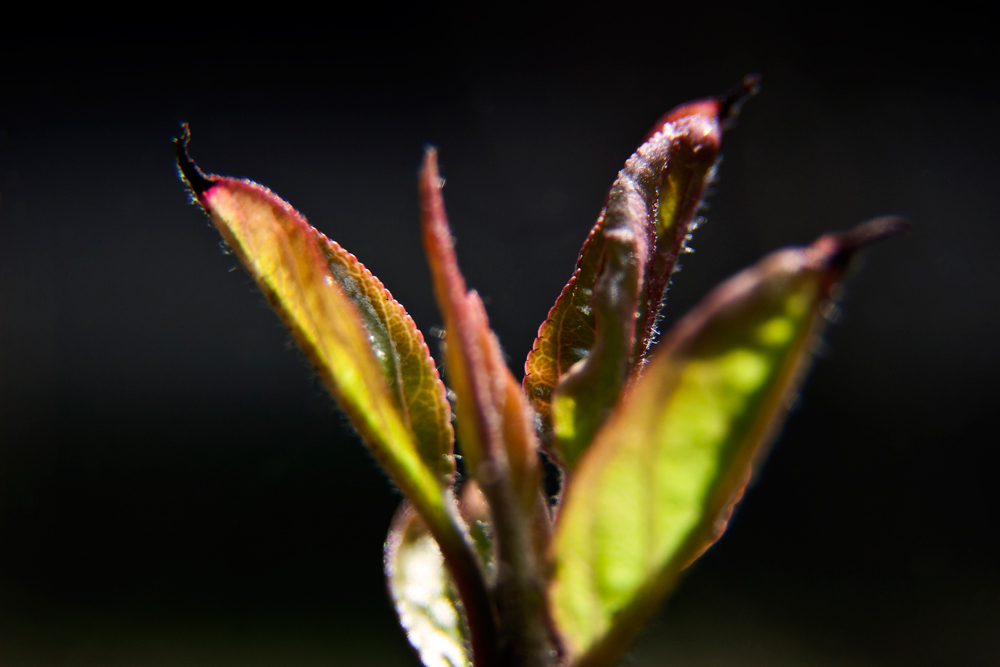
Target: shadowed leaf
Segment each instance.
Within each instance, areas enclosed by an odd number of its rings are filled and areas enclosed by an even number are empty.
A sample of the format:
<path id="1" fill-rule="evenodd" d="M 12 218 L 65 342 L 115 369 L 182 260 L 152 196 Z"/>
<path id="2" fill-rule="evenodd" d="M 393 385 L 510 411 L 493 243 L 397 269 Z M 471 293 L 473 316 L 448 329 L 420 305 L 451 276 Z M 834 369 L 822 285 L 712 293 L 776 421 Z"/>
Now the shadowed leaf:
<path id="1" fill-rule="evenodd" d="M 857 248 L 906 227 L 899 219 L 880 219 L 846 234 L 824 236 L 810 247 L 779 251 L 722 284 L 668 334 L 641 376 L 600 431 L 570 480 L 558 520 L 553 545 L 556 571 L 550 593 L 554 615 L 578 667 L 611 665 L 666 593 L 673 587 L 682 569 L 718 539 L 749 478 L 752 464 L 783 420 L 787 398 L 799 383 L 810 357 L 810 344 L 821 323 L 820 311 Z"/>
<path id="2" fill-rule="evenodd" d="M 704 100 L 683 105 L 664 116 L 622 170 L 611 189 L 606 204 L 581 251 L 576 270 L 543 323 L 525 365 L 524 389 L 541 420 L 542 438 L 553 455 L 566 466 L 572 467 L 614 404 L 632 370 L 642 363 L 655 334 L 655 325 L 670 278 L 692 230 L 704 190 L 713 173 L 721 141 L 721 123 L 755 88 L 757 79 L 748 79 L 742 87 L 726 98 Z"/>

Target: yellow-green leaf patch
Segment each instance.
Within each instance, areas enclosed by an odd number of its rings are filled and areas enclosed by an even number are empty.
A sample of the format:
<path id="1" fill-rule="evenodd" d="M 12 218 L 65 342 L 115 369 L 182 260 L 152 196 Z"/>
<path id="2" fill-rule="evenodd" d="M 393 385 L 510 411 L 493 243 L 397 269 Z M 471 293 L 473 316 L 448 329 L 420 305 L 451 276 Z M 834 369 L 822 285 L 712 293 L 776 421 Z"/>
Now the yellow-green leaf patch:
<path id="1" fill-rule="evenodd" d="M 553 549 L 555 571 L 550 593 L 553 614 L 577 667 L 611 664 L 677 579 L 681 570 L 718 538 L 749 477 L 751 463 L 780 424 L 789 392 L 794 390 L 809 359 L 810 342 L 820 321 L 820 310 L 856 248 L 902 228 L 898 220 L 880 220 L 847 234 L 822 237 L 812 247 L 779 251 L 722 284 L 673 329 L 654 354 L 638 382 L 620 402 L 571 477 L 557 523 Z"/>

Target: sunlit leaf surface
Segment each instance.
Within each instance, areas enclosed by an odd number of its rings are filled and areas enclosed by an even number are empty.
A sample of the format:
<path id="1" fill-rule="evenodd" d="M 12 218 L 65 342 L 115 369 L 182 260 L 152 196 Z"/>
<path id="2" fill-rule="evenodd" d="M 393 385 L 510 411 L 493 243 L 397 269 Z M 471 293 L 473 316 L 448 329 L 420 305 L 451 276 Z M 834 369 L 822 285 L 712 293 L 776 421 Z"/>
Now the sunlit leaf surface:
<path id="1" fill-rule="evenodd" d="M 608 196 L 607 203 L 582 250 L 574 274 L 541 327 L 525 367 L 524 389 L 541 420 L 543 439 L 547 441 L 554 432 L 555 444 L 549 448 L 563 464 L 572 467 L 614 404 L 631 370 L 640 363 L 654 334 L 654 325 L 669 281 L 691 231 L 707 183 L 713 171 L 721 142 L 720 101 L 706 100 L 685 105 L 664 116 L 621 171 Z"/>
<path id="2" fill-rule="evenodd" d="M 369 271 L 353 256 L 336 243 L 320 235 L 319 242 L 332 276 L 356 306 L 367 331 L 372 349 L 404 415 L 414 433 L 424 459 L 433 467 L 436 462 L 439 473 L 448 479 L 454 471 L 452 452 L 454 437 L 451 421 L 451 411 L 446 396 L 446 391 L 421 333 L 404 309 Z"/>
<path id="3" fill-rule="evenodd" d="M 397 513 L 385 545 L 385 570 L 389 591 L 403 628 L 425 667 L 467 667 L 472 664 L 467 627 L 456 590 L 449 576 L 439 547 L 418 516 L 408 505 L 404 504 Z"/>
<path id="4" fill-rule="evenodd" d="M 266 188 L 249 181 L 203 175 L 182 150 L 178 150 L 182 173 L 219 231 L 292 332 L 349 419 L 383 465 L 428 521 L 439 527 L 450 523 L 443 495 L 452 472 L 450 415 L 445 391 L 418 329 L 382 285 L 351 255 L 313 229 L 297 211 Z"/>
<path id="5" fill-rule="evenodd" d="M 779 251 L 722 284 L 674 328 L 656 351 L 642 376 L 607 422 L 571 477 L 558 520 L 554 545 L 555 573 L 551 593 L 553 614 L 579 667 L 611 664 L 674 583 L 682 569 L 719 537 L 749 477 L 751 464 L 782 420 L 786 401 L 803 374 L 822 308 L 855 248 L 903 228 L 899 220 L 879 220 L 847 234 L 824 236 L 811 247 Z"/>

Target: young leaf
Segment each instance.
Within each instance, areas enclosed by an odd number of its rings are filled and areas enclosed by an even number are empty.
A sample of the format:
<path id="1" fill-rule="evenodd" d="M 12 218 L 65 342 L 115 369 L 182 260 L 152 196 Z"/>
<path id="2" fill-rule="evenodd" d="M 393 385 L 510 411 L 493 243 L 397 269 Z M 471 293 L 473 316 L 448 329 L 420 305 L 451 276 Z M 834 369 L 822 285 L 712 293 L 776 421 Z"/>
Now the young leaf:
<path id="1" fill-rule="evenodd" d="M 384 548 L 384 569 L 390 594 L 404 630 L 425 665 L 458 666 L 465 667 L 473 661 L 470 627 L 456 586 L 439 547 L 423 521 L 408 502 L 404 501 L 396 512 Z M 474 480 L 467 480 L 462 488 L 459 511 L 469 530 L 468 535 L 488 578 L 494 573 L 494 549 L 486 501 Z"/>
<path id="2" fill-rule="evenodd" d="M 543 440 L 549 441 L 554 431 L 555 443 L 549 451 L 565 465 L 572 468 L 615 402 L 629 374 L 644 358 L 655 333 L 654 326 L 671 276 L 684 249 L 719 152 L 722 122 L 734 115 L 744 99 L 755 91 L 757 80 L 749 77 L 741 88 L 724 98 L 704 100 L 683 105 L 664 116 L 649 134 L 646 141 L 626 163 L 612 187 L 606 205 L 582 249 L 576 270 L 541 327 L 525 366 L 524 389 L 540 417 Z"/>
<path id="3" fill-rule="evenodd" d="M 456 412 L 459 441 L 471 472 L 489 503 L 496 544 L 497 573 L 494 591 L 503 645 L 500 663 L 528 667 L 542 666 L 551 641 L 545 619 L 544 587 L 537 555 L 548 546 L 537 542 L 548 535 L 536 529 L 539 512 L 547 522 L 547 511 L 539 495 L 541 471 L 533 422 L 525 397 L 503 359 L 496 337 L 489 327 L 484 305 L 476 293 L 468 290 L 460 272 L 443 203 L 435 150 L 429 149 L 420 176 L 421 213 L 424 243 L 438 303 L 444 317 L 447 333 L 446 355 L 448 376 L 456 395 Z"/>
<path id="4" fill-rule="evenodd" d="M 801 379 L 810 356 L 810 344 L 819 327 L 822 307 L 857 248 L 906 228 L 899 219 L 879 219 L 845 234 L 823 236 L 810 247 L 780 250 L 719 286 L 669 333 L 631 391 L 620 402 L 570 479 L 553 540 L 555 571 L 550 593 L 553 614 L 578 667 L 610 665 L 677 579 L 681 570 L 718 538 L 750 475 L 751 465 L 781 423 L 787 398 Z"/>
<path id="5" fill-rule="evenodd" d="M 355 258 L 311 227 L 297 211 L 264 187 L 248 181 L 202 174 L 186 154 L 187 131 L 177 145 L 182 174 L 222 235 L 289 328 L 340 405 L 382 464 L 419 508 L 434 506 L 440 514 L 442 497 L 453 469 L 449 412 L 445 391 L 419 331 L 399 304 Z M 416 405 L 414 401 L 426 400 L 426 405 Z"/>
<path id="6" fill-rule="evenodd" d="M 421 208 L 424 244 L 433 279 L 437 301 L 444 317 L 447 334 L 446 356 L 449 379 L 456 394 L 456 415 L 460 441 L 471 474 L 482 482 L 488 497 L 496 480 L 508 480 L 523 507 L 531 507 L 537 494 L 540 472 L 536 439 L 527 404 L 519 385 L 505 363 L 497 340 L 490 328 L 484 305 L 476 292 L 468 290 L 458 266 L 450 230 L 444 208 L 435 149 L 428 149 L 420 176 Z"/>
<path id="7" fill-rule="evenodd" d="M 422 520 L 409 504 L 404 503 L 397 512 L 385 544 L 384 565 L 388 588 L 402 626 L 410 642 L 426 667 L 468 667 L 472 662 L 468 625 L 455 588 L 447 571 L 441 551 Z"/>

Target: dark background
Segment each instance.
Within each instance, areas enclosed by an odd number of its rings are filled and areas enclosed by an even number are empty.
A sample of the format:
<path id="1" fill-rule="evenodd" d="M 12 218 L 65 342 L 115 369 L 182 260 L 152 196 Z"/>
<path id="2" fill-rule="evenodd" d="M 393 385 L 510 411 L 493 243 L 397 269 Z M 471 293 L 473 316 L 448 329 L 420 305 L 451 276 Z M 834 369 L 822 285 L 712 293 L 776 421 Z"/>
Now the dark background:
<path id="1" fill-rule="evenodd" d="M 827 13 L 612 3 L 599 12 L 495 9 L 491 16 L 424 5 L 322 16 L 245 13 L 236 6 L 186 16 L 178 6 L 147 21 L 121 14 L 44 15 L 0 27 L 0 603 L 0 663 L 7 665 L 415 665 L 382 588 L 380 545 L 398 498 L 349 429 L 275 317 L 181 188 L 169 144 L 183 119 L 193 126 L 192 154 L 205 169 L 264 182 L 367 264 L 427 331 L 439 323 L 419 245 L 416 170 L 424 144 L 439 146 L 448 206 L 465 275 L 482 294 L 516 374 L 620 166 L 660 115 L 678 103 L 730 89 L 749 71 L 763 74 L 763 88 L 725 139 L 720 183 L 667 305 L 671 322 L 715 283 L 772 250 L 888 212 L 912 218 L 914 233 L 875 248 L 848 287 L 842 310 L 781 438 L 725 538 L 698 563 L 639 643 L 631 664 L 724 665 L 991 665 L 1000 663 L 1000 522 L 997 518 L 995 377 L 1000 369 L 1000 97 L 997 86 L 997 43 L 983 5 L 940 5 L 933 15 L 887 14 L 839 6 Z"/>

